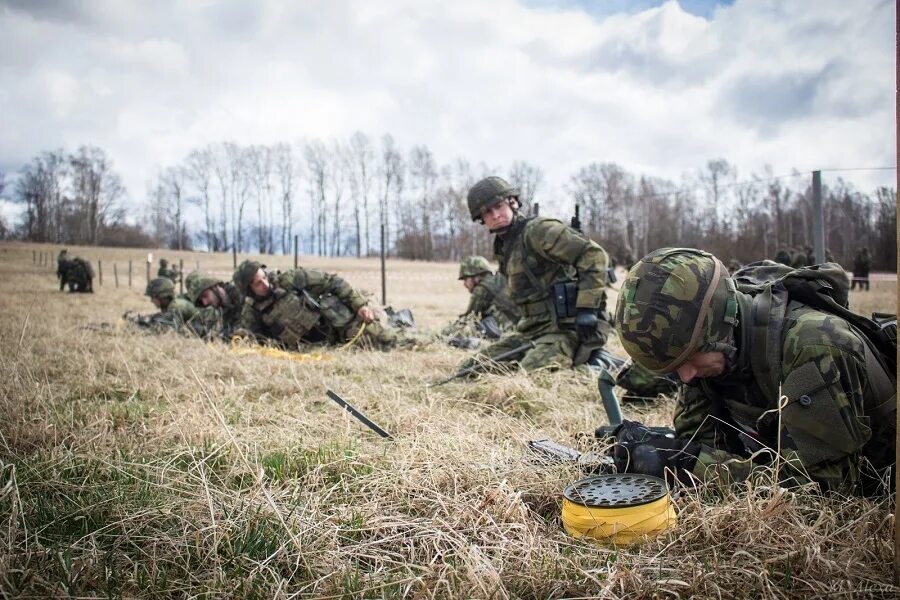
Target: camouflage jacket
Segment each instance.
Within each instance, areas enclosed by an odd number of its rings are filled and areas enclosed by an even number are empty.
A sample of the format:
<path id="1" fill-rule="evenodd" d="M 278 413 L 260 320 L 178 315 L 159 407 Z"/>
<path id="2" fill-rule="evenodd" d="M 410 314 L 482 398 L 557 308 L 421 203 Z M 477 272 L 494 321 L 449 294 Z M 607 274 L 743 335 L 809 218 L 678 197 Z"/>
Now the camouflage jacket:
<path id="1" fill-rule="evenodd" d="M 243 298 L 233 283 L 229 281 L 222 284 L 225 290 L 226 299 L 223 305 L 218 307 L 211 306 L 205 307 L 197 307 L 197 313 L 192 322 L 192 327 L 196 333 L 202 337 L 210 337 L 216 335 L 220 335 L 227 338 L 235 330 L 241 326 L 241 320 L 243 305 Z"/>
<path id="2" fill-rule="evenodd" d="M 500 326 L 506 329 L 514 327 L 519 319 L 520 314 L 517 306 L 512 301 L 507 292 L 506 278 L 499 274 L 488 274 L 482 276 L 479 282 L 472 291 L 467 309 L 462 316 L 472 315 L 480 319 L 490 316 L 494 316 Z"/>
<path id="3" fill-rule="evenodd" d="M 366 299 L 341 278 L 336 275 L 314 270 L 299 268 L 270 277 L 271 293 L 262 299 L 251 296 L 245 298 L 241 316 L 241 326 L 259 337 L 277 340 L 287 347 L 294 347 L 302 343 L 328 342 L 333 343 L 343 341 L 354 324 L 358 323 L 357 311 L 366 304 Z"/>
<path id="4" fill-rule="evenodd" d="M 527 218 L 517 215 L 509 230 L 494 240 L 494 251 L 500 265 L 500 273 L 507 277 L 509 297 L 518 306 L 522 316 L 517 326 L 519 332 L 529 337 L 559 331 L 574 323 L 574 315 L 558 318 L 553 306 L 553 284 L 570 281 L 577 282 L 576 307 L 595 309 L 599 312 L 605 312 L 608 256 L 600 246 L 558 220 L 543 217 Z"/>
<path id="5" fill-rule="evenodd" d="M 872 383 L 864 339 L 841 318 L 793 302 L 788 305 L 780 340 L 780 368 L 777 372 L 762 373 L 751 359 L 760 341 L 752 339 L 747 326 L 737 328 L 738 354 L 729 372 L 717 378 L 696 380 L 680 387 L 675 415 L 676 434 L 681 438 L 692 438 L 703 445 L 692 473 L 702 480 L 724 476 L 733 481 L 748 478 L 751 467 L 750 454 L 764 448 L 779 451 L 786 464 L 781 468 L 793 482 L 816 481 L 826 489 L 853 490 L 860 482 L 863 457 L 880 469 L 894 462 L 894 413 L 884 414 L 888 402 Z M 762 391 L 772 386 L 766 380 L 779 380 L 783 404 L 779 415 L 779 395 Z M 739 316 L 749 315 L 749 297 L 739 293 Z M 778 357 L 771 357 L 770 364 L 778 361 Z"/>
<path id="6" fill-rule="evenodd" d="M 162 277 L 167 278 L 177 283 L 179 279 L 179 273 L 176 269 L 170 268 L 160 267 L 157 272 L 157 277 Z"/>

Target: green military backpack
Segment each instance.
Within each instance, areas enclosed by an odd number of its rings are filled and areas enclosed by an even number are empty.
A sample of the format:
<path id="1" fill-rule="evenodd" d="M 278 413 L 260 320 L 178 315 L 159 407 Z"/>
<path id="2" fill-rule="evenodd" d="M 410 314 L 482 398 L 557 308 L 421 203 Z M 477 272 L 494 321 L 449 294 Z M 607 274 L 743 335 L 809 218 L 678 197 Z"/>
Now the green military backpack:
<path id="1" fill-rule="evenodd" d="M 769 340 L 774 341 L 776 331 L 780 336 L 782 322 L 778 320 L 783 318 L 788 301 L 795 301 L 810 307 L 842 318 L 864 337 L 873 356 L 892 379 L 891 386 L 896 383 L 897 339 L 897 315 L 874 313 L 871 319 L 853 312 L 849 308 L 849 281 L 845 272 L 837 263 L 827 263 L 797 268 L 767 260 L 746 265 L 732 275 L 737 289 L 753 297 L 753 310 L 749 320 L 754 328 L 753 339 L 761 339 L 764 343 L 755 345 L 761 352 L 764 347 L 768 356 L 751 357 L 752 362 L 757 363 L 769 359 L 769 369 L 780 362 L 780 356 L 772 356 L 773 344 L 765 343 Z M 757 326 L 764 324 L 766 331 Z"/>

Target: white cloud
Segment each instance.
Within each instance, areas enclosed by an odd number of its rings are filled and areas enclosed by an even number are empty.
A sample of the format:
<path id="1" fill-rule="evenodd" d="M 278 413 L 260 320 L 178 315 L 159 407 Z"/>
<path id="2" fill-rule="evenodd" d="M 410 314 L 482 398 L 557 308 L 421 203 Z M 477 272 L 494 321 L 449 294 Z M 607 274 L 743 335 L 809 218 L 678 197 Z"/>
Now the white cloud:
<path id="1" fill-rule="evenodd" d="M 404 145 L 427 143 L 443 162 L 460 155 L 501 168 L 520 158 L 542 165 L 558 190 L 574 170 L 591 161 L 616 161 L 628 168 L 674 178 L 713 157 L 726 156 L 745 176 L 769 163 L 777 173 L 798 169 L 894 165 L 893 2 L 832 0 L 815 3 L 744 0 L 717 9 L 710 20 L 689 14 L 674 1 L 640 12 L 596 18 L 580 11 L 528 7 L 512 0 L 435 2 L 414 0 L 289 2 L 129 2 L 108 0 L 73 4 L 50 2 L 0 2 L 0 168 L 14 169 L 43 149 L 91 143 L 104 147 L 122 173 L 133 199 L 143 200 L 145 182 L 158 167 L 178 162 L 191 148 L 226 139 L 251 144 L 348 135 L 354 131 L 390 132 Z M 895 180 L 889 173 L 847 174 L 866 189 Z"/>

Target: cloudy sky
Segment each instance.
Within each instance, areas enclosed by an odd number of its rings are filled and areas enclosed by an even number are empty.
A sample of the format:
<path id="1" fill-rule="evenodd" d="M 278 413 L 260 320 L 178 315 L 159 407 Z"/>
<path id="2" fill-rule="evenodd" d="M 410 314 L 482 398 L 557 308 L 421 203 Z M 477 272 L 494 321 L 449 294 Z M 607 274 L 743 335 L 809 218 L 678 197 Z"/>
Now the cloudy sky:
<path id="1" fill-rule="evenodd" d="M 718 156 L 732 161 L 744 177 L 768 163 L 777 175 L 796 169 L 887 166 L 895 164 L 894 2 L 890 0 L 740 0 L 721 2 L 710 0 L 360 0 L 132 1 L 122 0 L 0 0 L 0 171 L 13 172 L 40 150 L 94 144 L 106 150 L 123 176 L 133 202 L 144 200 L 146 184 L 158 167 L 177 163 L 192 148 L 220 140 L 254 143 L 348 136 L 358 129 L 376 137 L 390 131 L 401 145 L 428 144 L 442 163 L 458 156 L 504 168 L 517 158 L 541 165 L 547 173 L 548 190 L 559 189 L 577 168 L 592 161 L 616 161 L 631 170 L 675 178 Z M 865 192 L 880 184 L 894 185 L 894 172 L 847 173 Z"/>

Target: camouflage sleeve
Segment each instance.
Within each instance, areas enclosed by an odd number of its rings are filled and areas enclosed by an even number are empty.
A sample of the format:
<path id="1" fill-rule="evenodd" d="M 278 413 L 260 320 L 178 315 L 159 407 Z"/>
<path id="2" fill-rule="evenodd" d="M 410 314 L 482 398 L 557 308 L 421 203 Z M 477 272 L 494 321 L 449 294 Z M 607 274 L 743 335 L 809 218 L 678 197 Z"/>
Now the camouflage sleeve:
<path id="1" fill-rule="evenodd" d="M 316 270 L 298 268 L 298 269 L 280 274 L 278 281 L 280 286 L 286 289 L 294 288 L 299 289 L 305 289 L 315 297 L 330 293 L 338 298 L 355 312 L 367 304 L 367 300 L 345 280 L 337 275 Z"/>
<path id="2" fill-rule="evenodd" d="M 489 315 L 492 304 L 492 297 L 489 291 L 482 285 L 477 285 L 473 290 L 471 294 L 468 306 L 464 315 L 472 314 L 480 318 Z"/>
<path id="3" fill-rule="evenodd" d="M 176 298 L 171 303 L 167 311 L 171 316 L 176 328 L 181 328 L 187 325 L 196 314 L 198 310 L 189 302 L 181 298 Z"/>
<path id="4" fill-rule="evenodd" d="M 212 306 L 199 308 L 189 323 L 190 328 L 200 337 L 209 337 L 221 331 L 222 327 L 221 310 Z"/>
<path id="5" fill-rule="evenodd" d="M 720 422 L 715 416 L 717 409 L 712 398 L 706 393 L 701 385 L 679 385 L 674 418 L 675 437 L 699 443 L 701 448 L 691 474 L 701 481 L 715 480 L 730 482 L 742 481 L 749 476 L 752 464 L 745 457 L 725 450 L 726 444 Z"/>
<path id="6" fill-rule="evenodd" d="M 578 283 L 577 308 L 600 308 L 604 299 L 604 289 L 607 283 L 607 274 L 608 256 L 600 246 L 565 224 L 555 219 L 540 219 L 533 222 L 533 226 L 526 231 L 525 243 L 537 253 L 554 262 L 574 266 L 577 271 Z"/>

